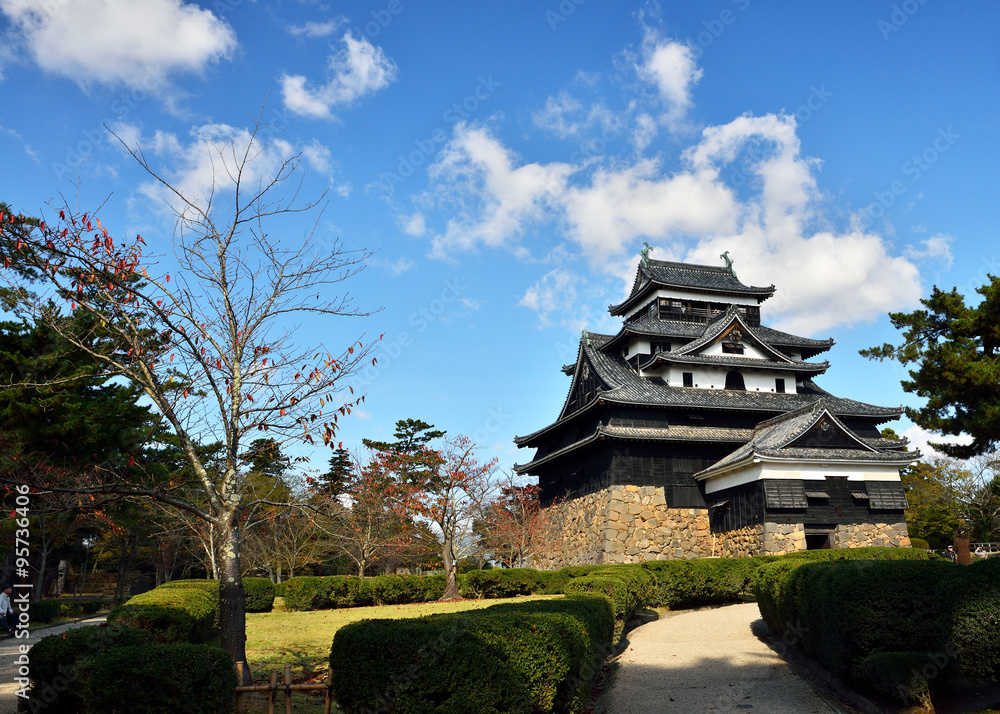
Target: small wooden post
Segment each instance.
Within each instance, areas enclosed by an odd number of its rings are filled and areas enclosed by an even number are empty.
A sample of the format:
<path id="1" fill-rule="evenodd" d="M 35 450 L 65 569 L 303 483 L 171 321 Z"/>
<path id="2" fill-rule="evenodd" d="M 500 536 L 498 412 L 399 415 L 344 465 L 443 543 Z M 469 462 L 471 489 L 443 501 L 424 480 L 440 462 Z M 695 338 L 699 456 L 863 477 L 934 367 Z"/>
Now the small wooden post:
<path id="1" fill-rule="evenodd" d="M 327 686 L 324 708 L 324 714 L 331 714 L 332 702 L 332 686 L 333 678 L 332 665 L 328 671 Z"/>
<path id="2" fill-rule="evenodd" d="M 276 695 L 278 676 L 278 670 L 271 670 L 270 681 L 270 686 L 268 698 L 268 714 L 275 714 Z"/>
<path id="3" fill-rule="evenodd" d="M 292 704 L 291 700 L 292 694 L 290 689 L 288 687 L 292 684 L 291 665 L 287 663 L 284 667 L 284 684 L 286 685 L 285 694 L 285 714 L 292 714 Z"/>
<path id="4" fill-rule="evenodd" d="M 243 710 L 242 706 L 243 702 L 242 693 L 239 688 L 243 683 L 244 662 L 240 661 L 235 663 L 238 677 L 236 696 L 236 714 L 242 714 Z"/>

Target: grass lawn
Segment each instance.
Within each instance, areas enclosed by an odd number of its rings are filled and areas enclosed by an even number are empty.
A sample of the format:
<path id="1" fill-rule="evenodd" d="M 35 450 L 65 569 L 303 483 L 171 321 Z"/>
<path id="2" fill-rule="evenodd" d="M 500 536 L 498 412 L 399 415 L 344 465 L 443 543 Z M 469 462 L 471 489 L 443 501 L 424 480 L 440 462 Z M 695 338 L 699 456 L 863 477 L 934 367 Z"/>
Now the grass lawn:
<path id="1" fill-rule="evenodd" d="M 468 600 L 444 603 L 427 603 L 300 612 L 247 613 L 247 657 L 255 683 L 267 683 L 271 669 L 283 670 L 284 664 L 291 664 L 294 682 L 325 682 L 329 654 L 334 634 L 341 626 L 360 619 L 395 619 L 419 617 L 431 614 L 480 609 L 504 602 L 550 599 L 563 596 L 555 595 L 491 600 Z M 320 698 L 296 692 L 293 698 L 293 710 L 297 712 L 318 712 L 322 710 Z M 266 711 L 266 703 L 264 695 L 254 700 L 248 712 Z"/>

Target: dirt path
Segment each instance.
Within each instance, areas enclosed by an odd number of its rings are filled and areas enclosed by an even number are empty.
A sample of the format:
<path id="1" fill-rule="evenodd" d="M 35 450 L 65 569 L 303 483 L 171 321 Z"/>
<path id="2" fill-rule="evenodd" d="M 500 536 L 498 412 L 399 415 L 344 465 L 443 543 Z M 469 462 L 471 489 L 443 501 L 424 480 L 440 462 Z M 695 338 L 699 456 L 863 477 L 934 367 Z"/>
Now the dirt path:
<path id="1" fill-rule="evenodd" d="M 32 628 L 30 637 L 21 639 L 0 639 L 0 714 L 17 714 L 17 697 L 15 693 L 21 686 L 13 680 L 17 675 L 18 667 L 16 661 L 19 655 L 19 645 L 24 644 L 33 645 L 45 636 L 61 633 L 82 626 L 99 624 L 107 618 L 103 615 L 90 618 L 85 620 L 36 630 Z"/>
<path id="2" fill-rule="evenodd" d="M 725 607 L 672 614 L 631 631 L 628 635 L 629 647 L 618 657 L 618 667 L 602 711 L 608 714 L 650 714 L 663 713 L 695 714 L 699 712 L 760 712 L 768 714 L 830 714 L 837 711 L 816 693 L 811 686 L 791 671 L 782 659 L 751 632 L 751 623 L 761 618 L 756 603 L 744 603 Z"/>

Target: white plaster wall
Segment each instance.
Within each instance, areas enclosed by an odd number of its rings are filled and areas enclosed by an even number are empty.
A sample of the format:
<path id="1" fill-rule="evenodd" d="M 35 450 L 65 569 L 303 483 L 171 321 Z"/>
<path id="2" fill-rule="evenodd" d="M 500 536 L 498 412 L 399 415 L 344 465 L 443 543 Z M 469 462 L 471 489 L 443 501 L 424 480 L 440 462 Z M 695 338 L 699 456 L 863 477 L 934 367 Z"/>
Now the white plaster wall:
<path id="1" fill-rule="evenodd" d="M 771 357 L 763 353 L 754 345 L 747 342 L 743 342 L 744 352 L 742 355 L 735 355 L 735 356 L 753 359 L 771 359 Z M 700 353 L 711 356 L 734 356 L 724 352 L 721 342 L 717 342 L 701 350 Z"/>
<path id="2" fill-rule="evenodd" d="M 890 465 L 872 464 L 805 464 L 801 462 L 760 462 L 705 480 L 706 494 L 763 479 L 780 479 L 816 481 L 823 481 L 828 476 L 846 476 L 849 481 L 900 481 L 898 468 Z"/>
<path id="3" fill-rule="evenodd" d="M 671 365 L 655 370 L 644 370 L 640 376 L 660 376 L 671 386 L 683 386 L 683 372 L 692 372 L 695 387 L 700 388 L 723 389 L 725 385 L 726 376 L 728 368 L 686 365 Z M 743 370 L 744 383 L 748 391 L 775 392 L 775 377 L 785 379 L 785 393 L 797 393 L 796 382 L 794 373 L 788 373 L 750 370 Z"/>
<path id="4" fill-rule="evenodd" d="M 638 338 L 630 341 L 627 348 L 626 360 L 638 354 L 651 354 L 651 344 L 649 339 L 644 339 Z"/>

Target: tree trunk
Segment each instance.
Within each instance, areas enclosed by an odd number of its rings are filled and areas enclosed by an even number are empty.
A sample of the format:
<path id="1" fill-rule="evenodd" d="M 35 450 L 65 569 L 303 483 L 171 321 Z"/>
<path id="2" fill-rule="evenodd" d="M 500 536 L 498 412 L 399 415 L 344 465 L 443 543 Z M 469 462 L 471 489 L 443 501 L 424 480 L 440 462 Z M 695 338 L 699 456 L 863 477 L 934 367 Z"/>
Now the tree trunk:
<path id="1" fill-rule="evenodd" d="M 234 662 L 246 662 L 246 642 L 245 593 L 242 581 L 240 562 L 240 532 L 233 521 L 220 528 L 218 535 L 219 550 L 218 556 L 220 595 L 220 625 L 221 645 L 231 656 Z M 242 684 L 251 684 L 251 674 L 248 666 L 244 664 Z"/>
<path id="2" fill-rule="evenodd" d="M 454 557 L 452 539 L 447 533 L 444 539 L 443 556 L 443 560 L 446 582 L 445 590 L 440 600 L 443 601 L 461 599 L 461 595 L 456 582 L 456 565 Z"/>

